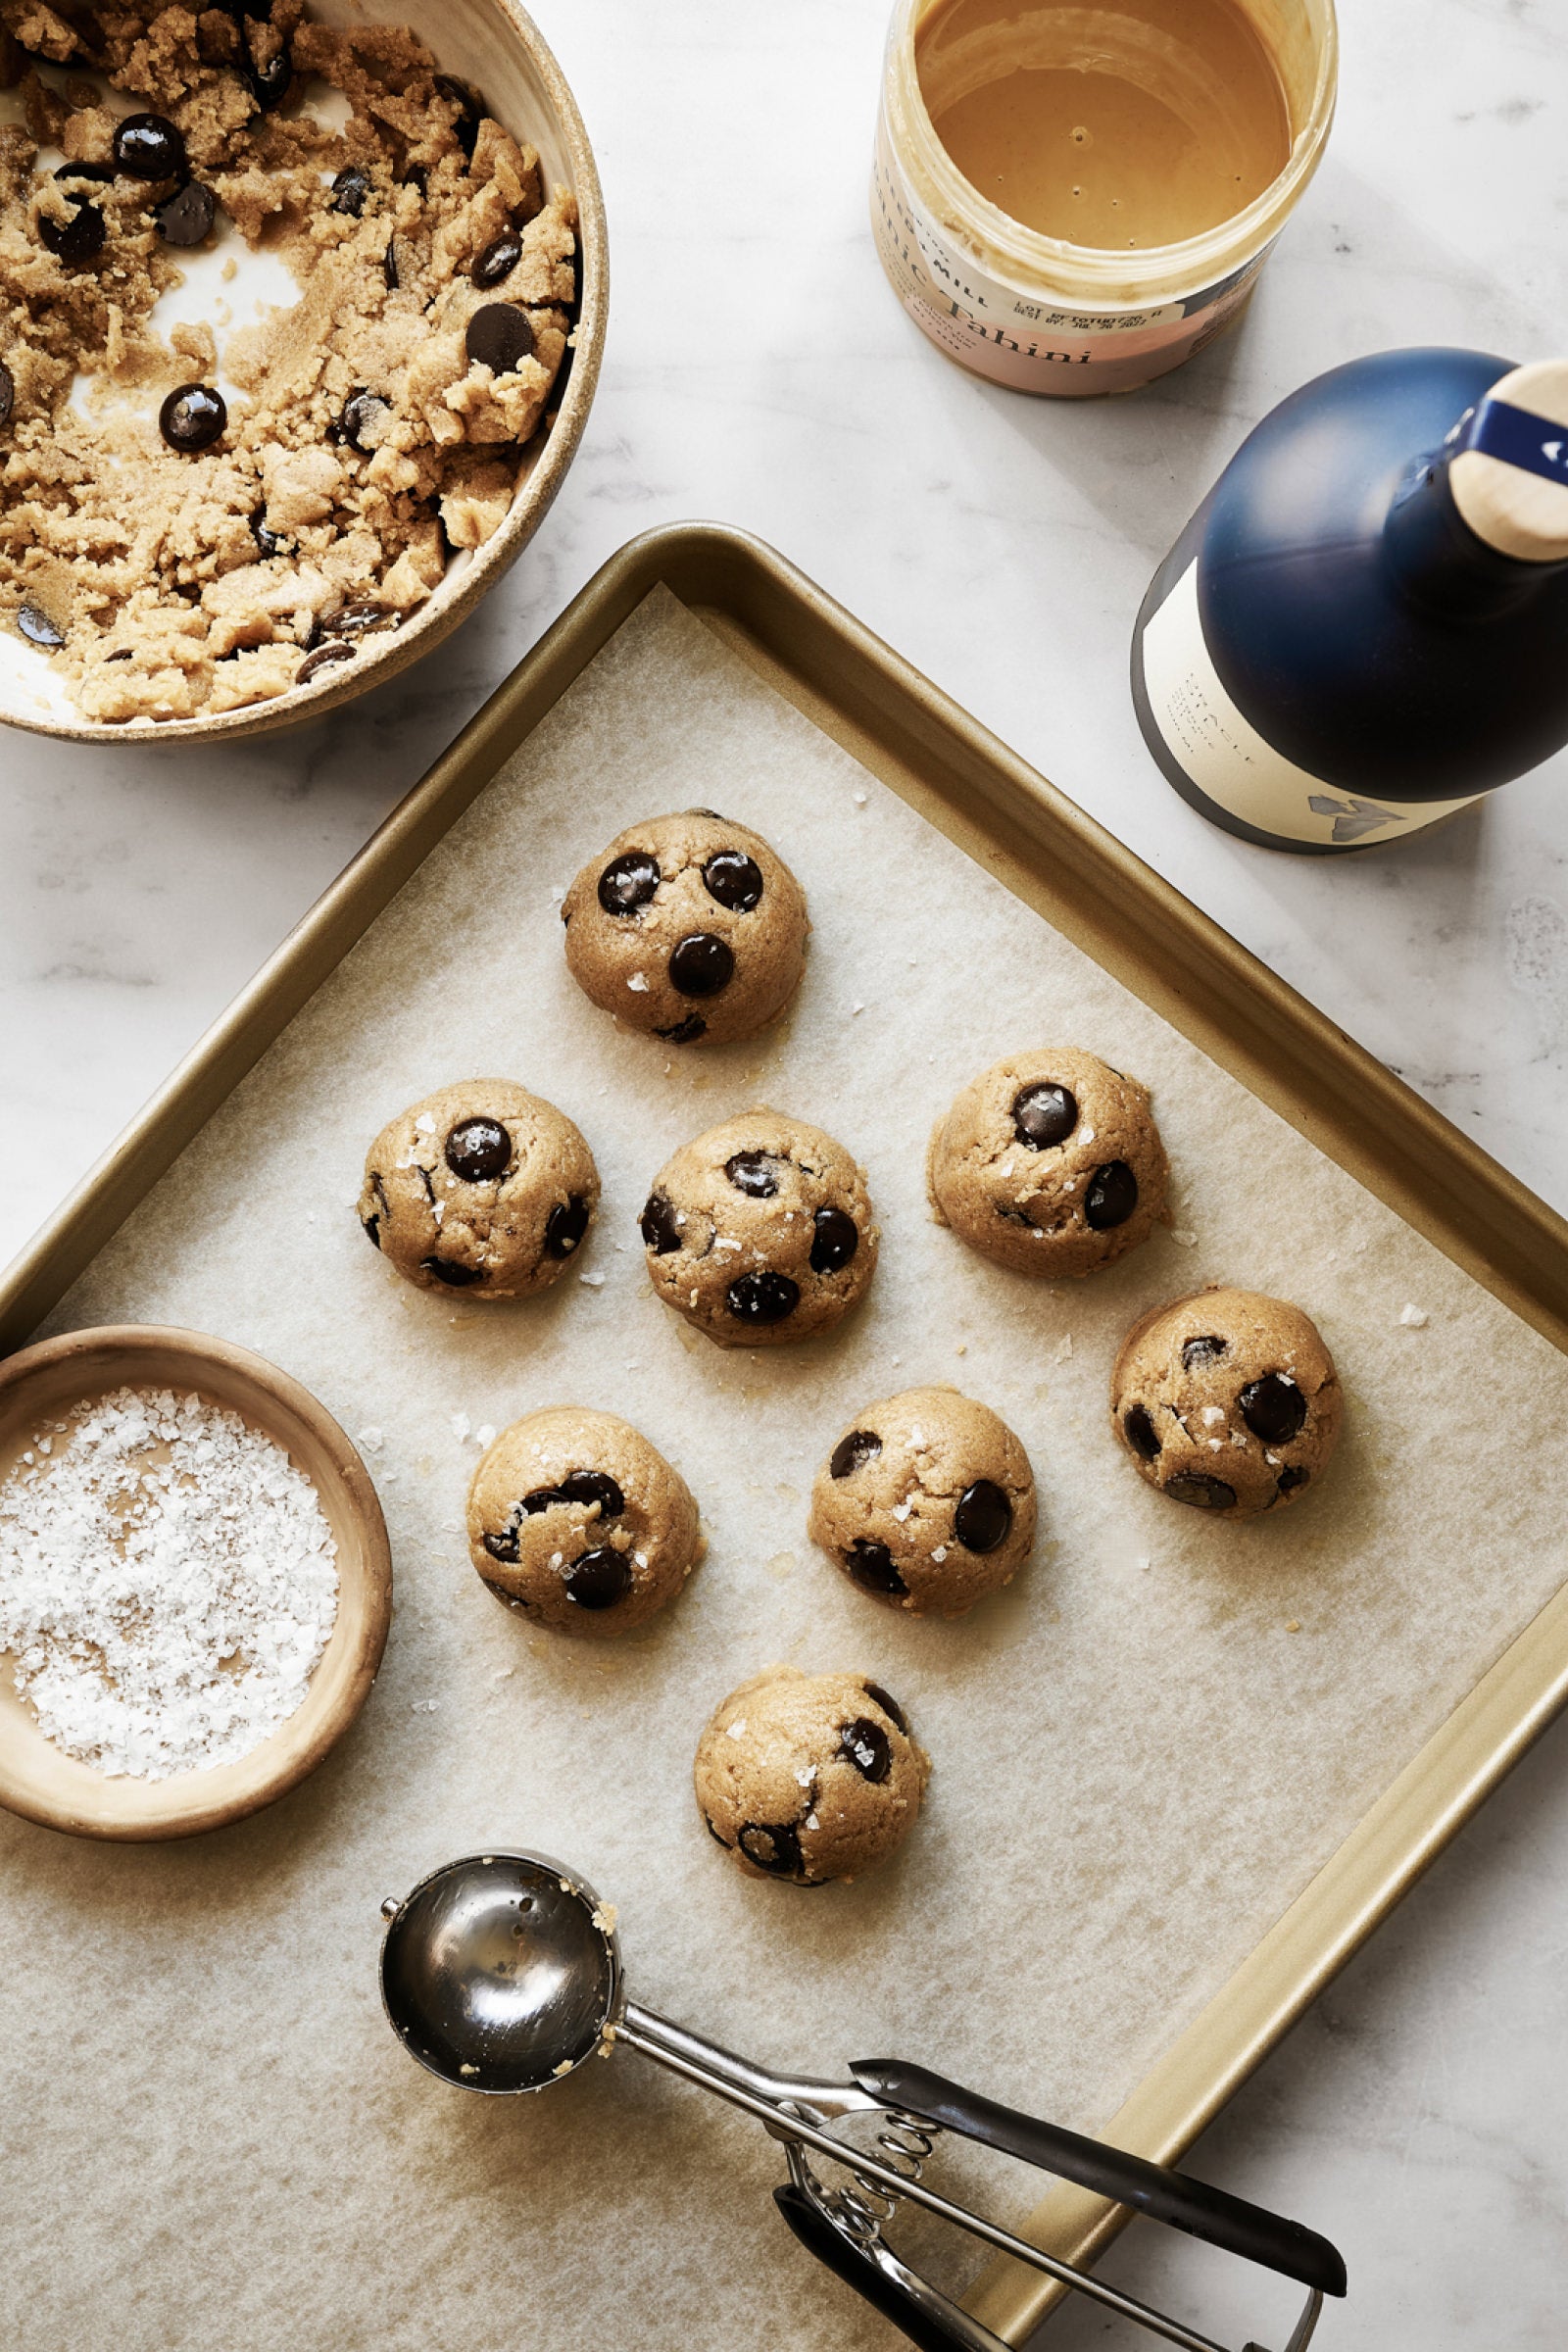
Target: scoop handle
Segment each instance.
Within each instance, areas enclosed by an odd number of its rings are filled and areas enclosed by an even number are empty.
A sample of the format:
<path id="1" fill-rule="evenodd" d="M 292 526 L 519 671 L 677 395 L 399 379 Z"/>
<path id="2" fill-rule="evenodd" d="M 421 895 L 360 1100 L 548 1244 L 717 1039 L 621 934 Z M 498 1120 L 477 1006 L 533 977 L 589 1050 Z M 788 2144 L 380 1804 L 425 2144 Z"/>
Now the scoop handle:
<path id="1" fill-rule="evenodd" d="M 886 2103 L 1002 2151 L 1326 2294 L 1342 2296 L 1347 2292 L 1346 2266 L 1334 2244 L 1314 2231 L 1185 2175 L 1068 2130 L 1010 2110 L 916 2065 L 897 2060 L 854 2061 L 850 2070 L 856 2082 Z"/>
<path id="2" fill-rule="evenodd" d="M 906 2266 L 878 2239 L 873 2252 L 838 2226 L 803 2189 L 793 2183 L 774 2189 L 774 2202 L 799 2241 L 903 2332 L 922 2352 L 1009 2352 L 1004 2341 Z"/>

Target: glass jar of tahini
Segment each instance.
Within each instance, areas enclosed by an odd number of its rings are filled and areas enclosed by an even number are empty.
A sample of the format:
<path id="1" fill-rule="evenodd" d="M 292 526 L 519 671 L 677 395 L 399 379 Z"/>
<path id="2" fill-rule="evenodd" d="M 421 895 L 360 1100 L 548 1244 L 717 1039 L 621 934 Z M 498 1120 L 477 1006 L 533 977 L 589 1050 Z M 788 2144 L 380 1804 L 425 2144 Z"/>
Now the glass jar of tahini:
<path id="1" fill-rule="evenodd" d="M 1333 0 L 1114 0 L 1111 6 L 1030 6 L 1029 0 L 897 0 L 888 40 L 872 187 L 873 233 L 887 276 L 921 331 L 966 369 L 1011 388 L 1059 397 L 1130 390 L 1184 363 L 1241 315 L 1268 253 L 1317 166 L 1333 116 L 1339 56 Z"/>

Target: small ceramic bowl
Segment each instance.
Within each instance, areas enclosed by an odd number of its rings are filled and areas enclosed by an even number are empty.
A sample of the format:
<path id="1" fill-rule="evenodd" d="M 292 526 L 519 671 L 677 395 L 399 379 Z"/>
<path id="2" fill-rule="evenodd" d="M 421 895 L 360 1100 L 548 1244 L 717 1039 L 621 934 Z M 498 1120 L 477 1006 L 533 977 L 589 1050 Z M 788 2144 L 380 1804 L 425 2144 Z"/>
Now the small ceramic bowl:
<path id="1" fill-rule="evenodd" d="M 532 20 L 514 0 L 443 0 L 439 8 L 407 0 L 311 0 L 311 14 L 330 26 L 384 22 L 413 27 L 425 40 L 444 72 L 468 84 L 505 128 L 538 150 L 545 186 L 566 185 L 578 203 L 578 312 L 568 379 L 554 424 L 530 444 L 530 460 L 505 521 L 483 547 L 454 557 L 440 585 L 396 631 L 366 636 L 354 661 L 330 665 L 311 684 L 235 711 L 147 725 L 86 720 L 50 670 L 49 655 L 0 631 L 0 722 L 89 745 L 186 741 L 206 743 L 258 736 L 318 717 L 405 668 L 441 642 L 515 561 L 546 515 L 581 440 L 599 375 L 608 303 L 608 251 L 603 205 L 592 150 L 571 91 Z M 251 257 L 232 230 L 216 253 L 193 256 L 185 273 L 192 286 L 205 264 L 217 270 L 229 254 L 239 261 L 240 275 L 222 291 L 231 297 L 244 288 Z M 264 291 L 270 300 L 282 299 L 270 279 Z"/>
<path id="2" fill-rule="evenodd" d="M 339 1595 L 333 1628 L 301 1705 L 276 1731 L 238 1761 L 157 1780 L 107 1776 L 51 1743 L 14 1688 L 9 1661 L 0 1653 L 0 1804 L 42 1825 L 74 1834 L 122 1840 L 169 1839 L 223 1826 L 271 1803 L 311 1773 L 358 1715 L 374 1679 L 384 1646 L 391 1610 L 391 1559 L 382 1512 L 368 1474 L 344 1432 L 310 1394 L 289 1376 L 245 1348 L 200 1334 L 153 1326 L 112 1326 L 73 1333 L 31 1347 L 0 1363 L 0 1479 L 5 1478 L 43 1421 L 63 1419 L 74 1404 L 125 1386 L 194 1392 L 236 1411 L 282 1446 L 314 1486 L 336 1544 Z"/>

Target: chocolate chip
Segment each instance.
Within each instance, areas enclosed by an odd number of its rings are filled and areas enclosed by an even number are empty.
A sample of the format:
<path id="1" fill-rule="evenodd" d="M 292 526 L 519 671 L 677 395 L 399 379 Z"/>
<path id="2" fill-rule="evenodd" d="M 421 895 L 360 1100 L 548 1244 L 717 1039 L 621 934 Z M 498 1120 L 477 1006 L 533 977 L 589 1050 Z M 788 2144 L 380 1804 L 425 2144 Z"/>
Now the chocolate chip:
<path id="1" fill-rule="evenodd" d="M 511 302 L 485 304 L 472 314 L 466 327 L 465 346 L 467 362 L 486 365 L 497 376 L 513 372 L 536 348 L 533 327 L 525 313 Z"/>
<path id="2" fill-rule="evenodd" d="M 387 291 L 397 291 L 400 286 L 400 276 L 396 255 L 395 240 L 389 237 L 382 261 L 382 271 L 384 284 Z"/>
<path id="3" fill-rule="evenodd" d="M 1280 1472 L 1276 1485 L 1277 1494 L 1284 1496 L 1309 1484 L 1310 1472 L 1303 1466 L 1288 1466 Z"/>
<path id="4" fill-rule="evenodd" d="M 159 428 L 165 443 L 178 454 L 196 454 L 212 446 L 226 429 L 227 409 L 220 393 L 206 385 L 197 383 L 179 386 L 166 397 L 159 412 Z"/>
<path id="5" fill-rule="evenodd" d="M 1222 1357 L 1228 1350 L 1229 1341 L 1216 1335 L 1199 1335 L 1183 1344 L 1182 1356 L 1184 1367 L 1190 1371 L 1199 1370 Z"/>
<path id="6" fill-rule="evenodd" d="M 1073 1095 L 1061 1085 L 1049 1082 L 1026 1086 L 1014 1098 L 1010 1108 L 1016 1139 L 1030 1150 L 1039 1151 L 1059 1145 L 1069 1137 L 1078 1123 L 1078 1104 Z"/>
<path id="7" fill-rule="evenodd" d="M 329 436 L 341 442 L 345 441 L 361 455 L 370 455 L 375 444 L 363 437 L 378 430 L 382 420 L 392 415 L 391 405 L 380 396 L 361 387 L 351 395 Z"/>
<path id="8" fill-rule="evenodd" d="M 566 1595 L 578 1606 L 595 1611 L 612 1607 L 625 1596 L 633 1582 L 632 1570 L 624 1554 L 609 1546 L 602 1546 L 583 1554 L 564 1578 Z"/>
<path id="9" fill-rule="evenodd" d="M 459 1262 L 445 1259 L 437 1255 L 429 1255 L 419 1261 L 421 1269 L 431 1274 L 442 1285 L 453 1288 L 466 1288 L 483 1280 L 483 1269 Z"/>
<path id="10" fill-rule="evenodd" d="M 616 1481 L 607 1473 L 589 1470 L 574 1470 L 562 1479 L 557 1490 L 560 1499 L 589 1507 L 598 1503 L 602 1521 L 607 1522 L 622 1515 L 625 1507 L 623 1493 Z"/>
<path id="11" fill-rule="evenodd" d="M 76 161 L 65 163 L 55 169 L 53 175 L 59 181 L 76 180 L 97 184 L 113 184 L 117 175 L 114 166 L 102 163 Z"/>
<path id="12" fill-rule="evenodd" d="M 481 1113 L 456 1123 L 445 1138 L 444 1154 L 449 1169 L 463 1181 L 476 1183 L 497 1179 L 505 1174 L 513 1159 L 513 1140 L 507 1128 L 494 1118 Z"/>
<path id="13" fill-rule="evenodd" d="M 471 160 L 477 141 L 479 126 L 484 117 L 484 109 L 478 95 L 457 78 L 446 74 L 439 74 L 433 77 L 433 89 L 458 108 L 457 116 L 451 126 L 455 137 L 464 155 Z"/>
<path id="14" fill-rule="evenodd" d="M 480 1580 L 495 1598 L 513 1611 L 528 1614 L 532 1613 L 536 1604 L 524 1596 L 513 1592 L 499 1582 L 482 1575 Z"/>
<path id="15" fill-rule="evenodd" d="M 845 1555 L 845 1565 L 853 1582 L 869 1592 L 886 1594 L 904 1594 L 909 1590 L 894 1564 L 889 1546 L 873 1539 L 858 1538 L 850 1545 Z"/>
<path id="16" fill-rule="evenodd" d="M 710 819 L 716 822 L 724 822 L 728 821 L 715 809 L 705 808 L 693 808 L 684 813 Z"/>
<path id="17" fill-rule="evenodd" d="M 895 1725 L 902 1735 L 908 1736 L 908 1725 L 906 1717 L 901 1707 L 883 1688 L 867 1680 L 862 1685 L 867 1696 L 875 1702 Z"/>
<path id="18" fill-rule="evenodd" d="M 421 163 L 415 162 L 408 165 L 401 177 L 400 184 L 413 186 L 422 200 L 427 194 L 429 175 L 428 168 Z"/>
<path id="19" fill-rule="evenodd" d="M 584 1196 L 571 1195 L 566 1202 L 554 1206 L 547 1220 L 544 1237 L 544 1248 L 547 1254 L 557 1258 L 565 1258 L 575 1250 L 587 1230 L 591 1214 L 589 1202 Z"/>
<path id="20" fill-rule="evenodd" d="M 648 1199 L 640 1217 L 640 1231 L 647 1247 L 657 1255 L 671 1253 L 681 1248 L 682 1236 L 676 1222 L 676 1211 L 666 1195 L 656 1191 Z"/>
<path id="21" fill-rule="evenodd" d="M 1164 1485 L 1162 1492 L 1180 1502 L 1203 1509 L 1223 1510 L 1232 1507 L 1237 1499 L 1235 1490 L 1228 1484 L 1216 1478 L 1200 1474 L 1183 1474 L 1172 1478 Z"/>
<path id="22" fill-rule="evenodd" d="M 531 1492 L 523 1496 L 517 1508 L 524 1515 L 539 1515 L 561 1501 L 563 1497 L 557 1486 L 549 1486 Z"/>
<path id="23" fill-rule="evenodd" d="M 51 652 L 65 646 L 65 635 L 41 609 L 31 604 L 23 604 L 19 609 L 17 616 L 19 630 L 30 643 Z"/>
<path id="24" fill-rule="evenodd" d="M 153 217 L 160 235 L 166 243 L 184 250 L 201 244 L 213 228 L 217 210 L 217 199 L 212 189 L 197 181 L 189 180 L 153 208 Z"/>
<path id="25" fill-rule="evenodd" d="M 740 1275 L 727 1289 L 726 1301 L 729 1312 L 740 1322 L 760 1326 L 770 1326 L 786 1318 L 798 1304 L 799 1286 L 788 1276 L 769 1270 L 753 1270 Z"/>
<path id="26" fill-rule="evenodd" d="M 707 998 L 717 994 L 728 984 L 734 973 L 734 955 L 726 942 L 711 933 L 693 933 L 679 941 L 668 956 L 667 968 L 670 981 L 680 993 L 688 997 Z"/>
<path id="27" fill-rule="evenodd" d="M 725 1172 L 731 1184 L 744 1195 L 756 1199 L 771 1199 L 778 1193 L 777 1159 L 762 1151 L 748 1151 L 734 1154 L 725 1164 Z"/>
<path id="28" fill-rule="evenodd" d="M 371 181 L 366 172 L 357 165 L 350 165 L 339 172 L 331 181 L 332 202 L 328 209 L 333 213 L 357 219 L 362 217 L 365 206 L 372 191 Z"/>
<path id="29" fill-rule="evenodd" d="M 106 654 L 103 659 L 105 662 L 117 662 L 129 661 L 133 659 L 133 651 L 129 648 L 122 648 Z M 226 659 L 229 657 L 220 657 Z"/>
<path id="30" fill-rule="evenodd" d="M 369 1188 L 375 1198 L 377 1207 L 368 1215 L 362 1218 L 362 1227 L 374 1247 L 381 1249 L 380 1225 L 390 1212 L 383 1182 L 377 1172 L 369 1178 Z M 113 661 L 122 657 L 116 654 L 105 658 Z"/>
<path id="31" fill-rule="evenodd" d="M 1099 1167 L 1091 1179 L 1085 1197 L 1085 1218 L 1092 1230 L 1100 1231 L 1114 1228 L 1126 1222 L 1137 1206 L 1139 1192 L 1136 1176 L 1126 1161 L 1116 1160 Z"/>
<path id="32" fill-rule="evenodd" d="M 887 1781 L 892 1765 L 892 1747 L 885 1731 L 871 1719 L 861 1717 L 845 1726 L 841 1733 L 839 1754 L 871 1784 L 879 1784 Z"/>
<path id="33" fill-rule="evenodd" d="M 295 683 L 302 684 L 311 682 L 324 669 L 336 663 L 355 658 L 357 647 L 341 641 L 329 641 L 311 652 L 296 672 Z"/>
<path id="34" fill-rule="evenodd" d="M 107 232 L 104 216 L 98 206 L 79 198 L 71 217 L 62 222 L 40 213 L 38 217 L 38 234 L 45 248 L 71 268 L 79 268 L 96 257 L 104 245 Z"/>
<path id="35" fill-rule="evenodd" d="M 865 1430 L 855 1430 L 839 1441 L 830 1457 L 829 1469 L 832 1479 L 839 1480 L 853 1474 L 882 1452 L 882 1441 L 876 1434 Z"/>
<path id="36" fill-rule="evenodd" d="M 696 1042 L 707 1034 L 707 1021 L 699 1015 L 691 1014 L 671 1026 L 656 1028 L 655 1034 L 663 1039 L 678 1044 Z"/>
<path id="37" fill-rule="evenodd" d="M 955 1532 L 958 1542 L 971 1552 L 983 1554 L 993 1551 L 1004 1542 L 1012 1526 L 1013 1514 L 1011 1502 L 1004 1490 L 993 1481 L 982 1479 L 971 1484 L 960 1496 L 955 1510 Z"/>
<path id="38" fill-rule="evenodd" d="M 1243 1387 L 1236 1402 L 1249 1429 L 1268 1445 L 1286 1445 L 1299 1433 L 1306 1416 L 1306 1400 L 1300 1389 L 1285 1375 L 1268 1374 Z"/>
<path id="39" fill-rule="evenodd" d="M 610 862 L 601 873 L 597 888 L 598 903 L 607 913 L 617 916 L 634 913 L 654 898 L 662 878 L 661 868 L 654 858 L 643 852 L 630 852 L 622 855 Z"/>
<path id="40" fill-rule="evenodd" d="M 704 1812 L 702 1816 L 709 1834 L 726 1852 L 731 1850 L 729 1843 L 720 1834 L 708 1814 Z"/>
<path id="41" fill-rule="evenodd" d="M 746 1824 L 739 1830 L 737 1841 L 740 1849 L 755 1866 L 772 1875 L 795 1877 L 804 1873 L 805 1867 L 798 1830 L 794 1827 Z"/>
<path id="42" fill-rule="evenodd" d="M 188 168 L 185 145 L 180 129 L 169 119 L 153 112 L 136 113 L 120 120 L 113 136 L 114 161 L 120 172 L 146 183 L 185 177 Z"/>
<path id="43" fill-rule="evenodd" d="M 486 1531 L 481 1538 L 483 1547 L 490 1556 L 504 1564 L 515 1564 L 519 1558 L 519 1531 L 517 1519 L 514 1518 L 498 1535 Z"/>
<path id="44" fill-rule="evenodd" d="M 516 267 L 522 256 L 522 243 L 515 233 L 509 230 L 496 237 L 480 251 L 470 266 L 470 280 L 476 287 L 487 290 L 503 282 Z"/>
<path id="45" fill-rule="evenodd" d="M 1146 1462 L 1157 1458 L 1161 1450 L 1161 1442 L 1148 1410 L 1141 1404 L 1134 1404 L 1125 1414 L 1122 1424 L 1124 1434 L 1133 1450 Z"/>
<path id="46" fill-rule="evenodd" d="M 267 527 L 264 520 L 265 507 L 258 507 L 250 516 L 250 527 L 260 553 L 264 559 L 295 553 L 295 545 Z"/>
<path id="47" fill-rule="evenodd" d="M 240 71 L 250 90 L 253 101 L 261 113 L 268 114 L 276 110 L 288 95 L 293 74 L 291 55 L 286 41 L 265 62 L 259 62 L 252 51 L 249 38 L 242 28 L 240 38 Z M 242 13 L 249 18 L 259 12 L 245 7 Z"/>
<path id="48" fill-rule="evenodd" d="M 810 1268 L 816 1273 L 827 1274 L 841 1270 L 852 1262 L 859 1246 L 859 1233 L 854 1219 L 843 1209 L 824 1205 L 813 1214 L 813 1236 L 809 1255 Z"/>
<path id="49" fill-rule="evenodd" d="M 15 381 L 11 368 L 0 360 L 0 427 L 9 421 L 15 406 Z"/>
<path id="50" fill-rule="evenodd" d="M 731 911 L 749 911 L 756 907 L 763 894 L 763 878 L 760 868 L 750 857 L 737 851 L 722 851 L 710 858 L 703 869 L 703 880 L 710 896 Z"/>
<path id="51" fill-rule="evenodd" d="M 335 636 L 358 638 L 375 632 L 394 629 L 400 625 L 402 615 L 398 612 L 371 599 L 359 599 L 341 606 L 330 617 L 330 632 Z"/>

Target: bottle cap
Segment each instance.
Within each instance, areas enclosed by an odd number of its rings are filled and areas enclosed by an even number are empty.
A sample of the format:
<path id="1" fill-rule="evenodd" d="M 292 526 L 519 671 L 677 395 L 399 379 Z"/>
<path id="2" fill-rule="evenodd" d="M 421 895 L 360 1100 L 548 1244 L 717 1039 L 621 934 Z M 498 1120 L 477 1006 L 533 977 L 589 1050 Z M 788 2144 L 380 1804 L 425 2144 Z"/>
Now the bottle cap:
<path id="1" fill-rule="evenodd" d="M 1464 521 L 1484 542 L 1505 555 L 1527 562 L 1546 563 L 1568 560 L 1568 359 L 1520 366 L 1499 378 L 1454 429 L 1448 478 L 1453 500 Z"/>

